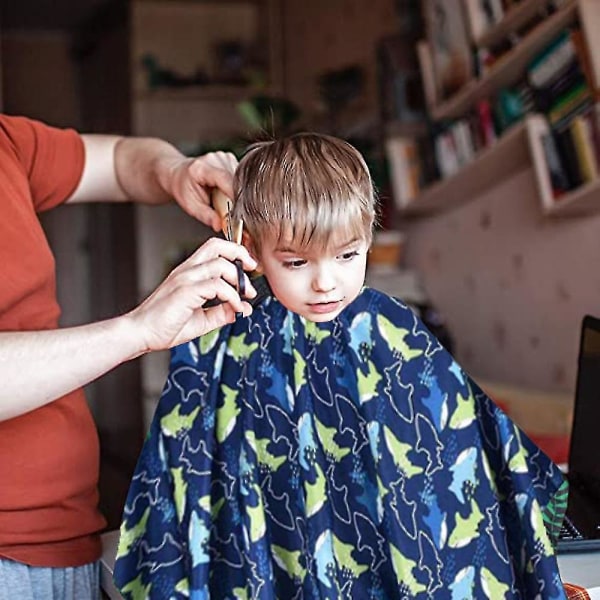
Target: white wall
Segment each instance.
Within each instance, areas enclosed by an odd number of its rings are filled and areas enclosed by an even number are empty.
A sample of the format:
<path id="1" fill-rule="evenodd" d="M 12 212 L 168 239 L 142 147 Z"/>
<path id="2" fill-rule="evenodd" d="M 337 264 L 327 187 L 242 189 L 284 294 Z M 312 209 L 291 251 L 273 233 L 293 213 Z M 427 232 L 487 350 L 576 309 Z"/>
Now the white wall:
<path id="1" fill-rule="evenodd" d="M 456 359 L 474 376 L 550 391 L 572 391 L 574 387 L 580 322 L 585 313 L 600 315 L 600 214 L 588 217 L 552 219 L 542 216 L 538 203 L 533 171 L 529 168 L 496 185 L 485 194 L 453 210 L 428 218 L 408 222 L 407 265 L 418 269 L 430 298 L 445 316 L 456 343 Z"/>

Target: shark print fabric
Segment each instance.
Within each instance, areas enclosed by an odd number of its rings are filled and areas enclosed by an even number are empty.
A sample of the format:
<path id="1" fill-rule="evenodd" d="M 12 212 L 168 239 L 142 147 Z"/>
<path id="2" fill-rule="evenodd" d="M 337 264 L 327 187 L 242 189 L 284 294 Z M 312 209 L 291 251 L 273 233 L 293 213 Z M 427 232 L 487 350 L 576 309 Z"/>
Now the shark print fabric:
<path id="1" fill-rule="evenodd" d="M 385 599 L 428 598 L 456 600 L 475 598 L 508 599 L 565 598 L 551 540 L 565 510 L 565 484 L 557 467 L 497 408 L 405 304 L 382 293 L 368 288 L 332 322 L 314 324 L 285 309 L 274 297 L 266 298 L 249 317 L 173 350 L 168 378 L 132 481 L 124 512 L 114 578 L 124 598 L 259 599 Z"/>

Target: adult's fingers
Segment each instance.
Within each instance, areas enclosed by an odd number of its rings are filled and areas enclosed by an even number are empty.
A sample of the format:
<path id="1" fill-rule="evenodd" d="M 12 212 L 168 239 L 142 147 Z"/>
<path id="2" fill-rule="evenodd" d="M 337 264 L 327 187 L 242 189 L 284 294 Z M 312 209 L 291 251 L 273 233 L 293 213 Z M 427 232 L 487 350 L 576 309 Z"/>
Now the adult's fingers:
<path id="1" fill-rule="evenodd" d="M 215 237 L 208 240 L 203 244 L 187 259 L 186 263 L 197 265 L 203 264 L 220 257 L 224 258 L 231 262 L 237 259 L 241 260 L 245 270 L 251 271 L 257 268 L 257 262 L 249 253 L 245 247 L 239 244 Z"/>

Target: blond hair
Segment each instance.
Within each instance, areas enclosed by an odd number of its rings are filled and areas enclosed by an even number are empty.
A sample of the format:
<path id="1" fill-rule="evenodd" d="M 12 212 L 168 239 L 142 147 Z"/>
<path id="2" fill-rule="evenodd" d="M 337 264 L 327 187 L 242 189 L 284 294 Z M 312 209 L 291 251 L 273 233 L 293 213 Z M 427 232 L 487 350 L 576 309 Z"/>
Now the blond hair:
<path id="1" fill-rule="evenodd" d="M 349 143 L 327 135 L 314 133 L 298 133 L 282 139 L 256 143 L 249 147 L 235 172 L 234 187 L 233 219 L 241 218 L 257 252 L 266 236 L 275 235 L 278 240 L 291 233 L 291 241 L 302 246 L 313 244 L 326 249 L 333 233 L 340 232 L 356 239 L 363 239 L 370 243 L 376 218 L 376 201 L 372 182 L 367 165 L 359 152 Z"/>

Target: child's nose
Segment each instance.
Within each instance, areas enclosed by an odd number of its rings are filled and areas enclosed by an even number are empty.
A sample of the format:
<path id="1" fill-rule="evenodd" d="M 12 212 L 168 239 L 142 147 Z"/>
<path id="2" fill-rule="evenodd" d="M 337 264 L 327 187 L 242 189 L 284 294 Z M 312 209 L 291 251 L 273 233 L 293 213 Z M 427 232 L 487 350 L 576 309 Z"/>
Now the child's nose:
<path id="1" fill-rule="evenodd" d="M 313 290 L 321 292 L 327 292 L 332 290 L 336 287 L 336 283 L 335 276 L 331 268 L 327 267 L 319 267 L 313 279 Z"/>

